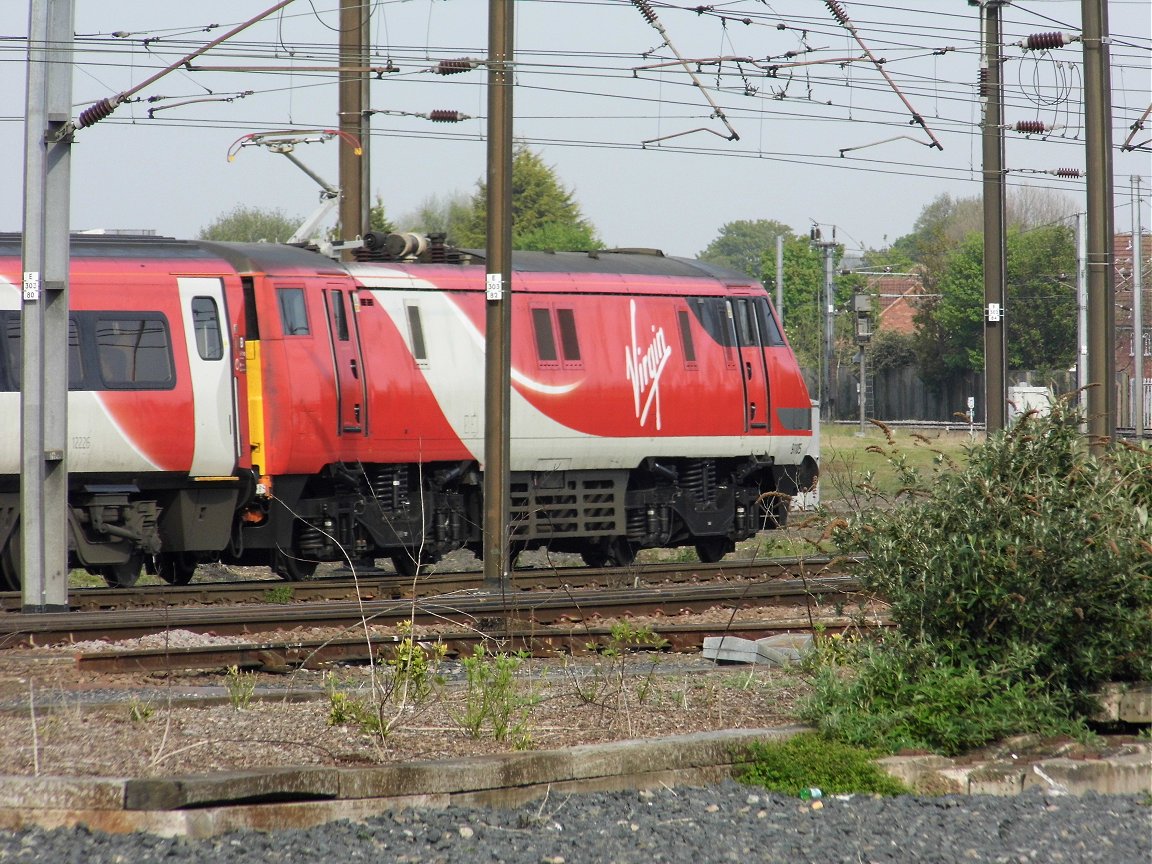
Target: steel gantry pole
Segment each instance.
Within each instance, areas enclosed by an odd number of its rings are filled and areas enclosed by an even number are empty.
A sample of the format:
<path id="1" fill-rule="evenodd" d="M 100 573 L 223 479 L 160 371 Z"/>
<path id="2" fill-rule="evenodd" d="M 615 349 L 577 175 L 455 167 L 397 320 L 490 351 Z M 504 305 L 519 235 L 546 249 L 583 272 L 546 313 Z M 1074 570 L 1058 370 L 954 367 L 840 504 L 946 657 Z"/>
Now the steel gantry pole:
<path id="1" fill-rule="evenodd" d="M 68 502 L 67 455 L 69 227 L 70 223 L 71 85 L 74 8 L 72 0 L 33 0 L 30 9 L 28 56 L 23 231 L 21 450 L 21 518 L 19 542 L 23 610 L 37 612 L 67 610 L 67 520 Z"/>
<path id="2" fill-rule="evenodd" d="M 513 0 L 489 0 L 487 199 L 486 279 L 486 327 L 483 561 L 484 586 L 490 592 L 506 592 L 511 562 L 509 554 L 510 468 L 511 282 L 513 83 Z"/>
<path id="3" fill-rule="evenodd" d="M 1089 382 L 1087 398 L 1087 419 L 1090 447 L 1098 454 L 1114 436 L 1116 420 L 1114 383 L 1115 375 L 1115 323 L 1113 179 L 1107 5 L 1105 0 L 1082 0 L 1082 47 L 1083 51 L 1087 186 L 1087 246 L 1086 251 L 1088 355 Z"/>
<path id="4" fill-rule="evenodd" d="M 983 238 L 985 373 L 985 410 L 986 430 L 990 434 L 1006 427 L 1007 393 L 1005 299 L 1006 274 L 1005 251 L 1005 199 L 1002 58 L 1000 9 L 1008 0 L 985 0 L 983 7 L 983 60 L 980 71 L 980 95 L 984 104 L 982 136 L 983 188 Z"/>
<path id="5" fill-rule="evenodd" d="M 339 184 L 341 195 L 339 206 L 340 241 L 352 241 L 369 229 L 369 116 L 366 110 L 369 106 L 368 91 L 370 79 L 366 70 L 369 64 L 369 3 L 364 0 L 341 0 L 339 44 L 340 61 L 339 84 L 339 129 L 348 134 L 339 136 Z M 346 260 L 351 258 L 351 249 L 341 253 Z"/>

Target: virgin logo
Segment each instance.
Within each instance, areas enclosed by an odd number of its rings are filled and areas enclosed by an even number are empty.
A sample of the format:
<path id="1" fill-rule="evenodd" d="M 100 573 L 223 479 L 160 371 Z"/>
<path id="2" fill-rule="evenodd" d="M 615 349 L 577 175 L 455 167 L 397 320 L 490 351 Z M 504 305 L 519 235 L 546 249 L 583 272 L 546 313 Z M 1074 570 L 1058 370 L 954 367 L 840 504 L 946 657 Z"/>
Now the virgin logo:
<path id="1" fill-rule="evenodd" d="M 642 427 L 646 424 L 651 409 L 655 406 L 655 425 L 657 430 L 661 430 L 659 383 L 672 351 L 666 340 L 663 328 L 651 327 L 652 337 L 646 349 L 642 349 L 637 339 L 636 306 L 634 299 L 630 302 L 631 330 L 631 344 L 626 347 L 626 365 L 627 379 L 631 381 L 636 415 Z"/>

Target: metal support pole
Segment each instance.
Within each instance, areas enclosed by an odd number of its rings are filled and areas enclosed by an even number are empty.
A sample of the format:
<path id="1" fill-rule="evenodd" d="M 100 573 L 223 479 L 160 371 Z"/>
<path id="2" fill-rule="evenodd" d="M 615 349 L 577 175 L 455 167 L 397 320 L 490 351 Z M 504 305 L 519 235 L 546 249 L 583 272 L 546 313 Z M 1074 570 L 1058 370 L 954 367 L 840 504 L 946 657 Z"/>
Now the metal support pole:
<path id="1" fill-rule="evenodd" d="M 1133 339 L 1134 367 L 1136 384 L 1133 405 L 1135 416 L 1135 438 L 1141 441 L 1145 432 L 1144 414 L 1145 406 L 1145 379 L 1143 311 L 1142 248 L 1142 204 L 1140 192 L 1141 176 L 1135 175 L 1130 178 L 1132 187 L 1133 219 L 1132 235 L 1133 239 L 1133 275 L 1132 279 Z"/>
<path id="2" fill-rule="evenodd" d="M 348 241 L 362 235 L 368 229 L 370 206 L 369 182 L 370 122 L 366 110 L 370 104 L 368 94 L 370 79 L 366 72 L 341 71 L 339 75 L 339 129 L 354 138 L 339 135 L 339 184 L 342 195 L 339 208 L 339 240 Z M 339 64 L 343 68 L 366 68 L 369 64 L 369 3 L 364 0 L 340 0 Z M 362 153 L 357 155 L 352 139 L 358 142 Z M 350 260 L 352 251 L 344 249 L 343 258 Z"/>
<path id="3" fill-rule="evenodd" d="M 1105 0 L 1082 0 L 1082 48 L 1083 52 L 1086 152 L 1087 218 L 1087 308 L 1089 379 L 1087 419 L 1090 449 L 1099 454 L 1114 436 L 1116 420 L 1115 377 L 1115 315 L 1112 140 L 1107 5 Z"/>
<path id="4" fill-rule="evenodd" d="M 863 437 L 866 433 L 866 394 L 867 388 L 866 365 L 866 346 L 861 344 L 859 353 L 860 359 L 860 379 L 858 397 L 859 421 L 859 434 Z"/>
<path id="5" fill-rule="evenodd" d="M 1005 299 L 1006 272 L 1005 253 L 1005 205 L 1002 61 L 1000 9 L 1004 0 L 986 0 L 983 7 L 984 18 L 980 94 L 984 102 L 982 137 L 983 181 L 983 235 L 985 370 L 986 388 L 986 429 L 989 434 L 1004 429 L 1006 420 L 1007 394 Z"/>
<path id="6" fill-rule="evenodd" d="M 784 280 L 784 266 L 783 245 L 784 239 L 782 235 L 777 235 L 775 244 L 776 250 L 776 311 L 782 328 L 784 324 L 783 288 Z"/>
<path id="7" fill-rule="evenodd" d="M 511 317 L 512 307 L 511 261 L 513 130 L 513 0 L 489 0 L 486 292 L 486 325 L 483 561 L 485 590 L 506 593 L 512 563 L 509 556 L 510 466 Z"/>
<path id="8" fill-rule="evenodd" d="M 821 242 L 824 258 L 824 303 L 825 313 L 824 317 L 823 372 L 823 392 L 821 397 L 822 419 L 829 423 L 833 418 L 833 408 L 835 397 L 832 387 L 833 377 L 831 372 L 834 356 L 834 339 L 835 335 L 834 304 L 833 258 L 835 249 L 835 242 Z"/>
<path id="9" fill-rule="evenodd" d="M 70 170 L 71 134 L 61 134 L 70 121 L 74 8 L 72 0 L 31 0 L 28 55 L 22 264 L 23 268 L 21 439 L 21 521 L 18 538 L 10 538 L 19 550 L 18 572 L 22 571 L 22 599 L 25 612 L 67 611 L 68 605 L 68 506 L 67 445 Z"/>
<path id="10" fill-rule="evenodd" d="M 1076 288 L 1077 296 L 1077 379 L 1078 399 L 1081 411 L 1087 417 L 1087 393 L 1085 389 L 1090 379 L 1088 365 L 1087 312 L 1086 230 L 1086 220 L 1084 214 L 1077 213 L 1075 217 L 1077 256 Z M 1086 434 L 1087 428 L 1085 423 L 1081 423 L 1081 432 Z"/>

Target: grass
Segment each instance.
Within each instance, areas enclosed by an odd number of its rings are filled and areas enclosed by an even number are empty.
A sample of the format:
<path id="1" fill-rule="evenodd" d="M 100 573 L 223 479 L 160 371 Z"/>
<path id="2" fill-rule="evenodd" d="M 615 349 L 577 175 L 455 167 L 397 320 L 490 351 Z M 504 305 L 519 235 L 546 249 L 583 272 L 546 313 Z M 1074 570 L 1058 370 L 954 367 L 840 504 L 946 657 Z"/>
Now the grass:
<path id="1" fill-rule="evenodd" d="M 948 431 L 940 429 L 890 428 L 892 445 L 881 428 L 870 424 L 862 436 L 857 426 L 827 425 L 821 428 L 821 500 L 827 505 L 839 500 L 855 501 L 851 491 L 864 477 L 871 475 L 873 487 L 882 494 L 891 495 L 900 487 L 897 473 L 889 462 L 888 454 L 897 451 L 902 454 L 907 465 L 928 473 L 934 468 L 940 453 L 961 465 L 967 460 L 966 447 L 983 440 L 982 432 L 974 438 L 966 431 Z"/>

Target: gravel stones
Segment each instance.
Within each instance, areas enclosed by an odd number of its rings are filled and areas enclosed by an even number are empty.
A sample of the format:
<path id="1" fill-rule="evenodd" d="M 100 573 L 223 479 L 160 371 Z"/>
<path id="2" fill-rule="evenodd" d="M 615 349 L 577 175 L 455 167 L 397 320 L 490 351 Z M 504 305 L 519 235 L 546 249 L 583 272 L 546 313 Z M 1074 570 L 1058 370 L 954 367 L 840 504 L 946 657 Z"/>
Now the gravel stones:
<path id="1" fill-rule="evenodd" d="M 1146 864 L 1152 857 L 1152 807 L 1138 796 L 1059 796 L 1032 790 L 1018 797 L 965 796 L 876 798 L 865 796 L 824 798 L 818 811 L 810 803 L 726 782 L 720 786 L 559 796 L 510 810 L 450 809 L 386 813 L 362 823 L 337 822 L 302 831 L 233 833 L 205 840 L 164 839 L 143 835 L 105 835 L 84 830 L 0 832 L 0 860 L 41 864 L 80 861 L 96 864 L 140 864 L 212 861 L 221 864 L 257 862 L 425 862 L 429 864 L 627 862 L 807 862 L 859 864 L 1002 862 L 1008 864 L 1095 862 Z"/>

